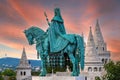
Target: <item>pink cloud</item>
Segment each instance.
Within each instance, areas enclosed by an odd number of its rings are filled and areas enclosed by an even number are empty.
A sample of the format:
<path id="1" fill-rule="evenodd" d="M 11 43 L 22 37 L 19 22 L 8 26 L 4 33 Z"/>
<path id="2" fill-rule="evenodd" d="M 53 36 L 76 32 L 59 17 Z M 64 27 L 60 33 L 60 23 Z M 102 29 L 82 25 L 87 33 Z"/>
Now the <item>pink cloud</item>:
<path id="1" fill-rule="evenodd" d="M 25 37 L 22 31 L 27 28 L 28 28 L 33 25 L 38 26 L 44 30 L 46 30 L 48 27 L 46 20 L 45 21 L 44 11 L 46 11 L 48 15 L 49 20 L 51 20 L 54 15 L 54 10 L 52 11 L 51 12 L 50 8 L 46 8 L 45 6 L 41 5 L 36 5 L 34 4 L 32 5 L 25 2 L 23 2 L 20 0 L 8 0 L 8 2 L 11 6 L 11 10 L 9 7 L 5 7 L 5 5 L 1 4 L 0 5 L 0 9 L 6 13 L 10 18 L 11 22 L 5 22 L 0 24 L 0 25 L 2 28 L 0 30 L 0 38 L 1 42 L 0 43 L 19 50 L 24 46 L 22 45 L 27 45 L 27 47 L 29 46 Z M 114 6 L 112 9 L 110 4 L 115 4 L 112 0 L 110 0 L 110 3 L 106 8 L 106 3 L 108 3 L 108 1 L 105 1 L 103 4 L 101 1 L 91 0 L 93 1 L 89 1 L 84 8 L 84 9 L 80 7 L 80 9 L 83 9 L 82 12 L 77 10 L 73 8 L 72 11 L 70 8 L 69 10 L 62 8 L 68 13 L 64 13 L 61 9 L 63 20 L 64 18 L 64 22 L 67 33 L 81 34 L 83 32 L 85 36 L 85 38 L 87 38 L 89 30 L 90 25 L 91 26 L 93 27 L 93 31 L 94 33 L 94 28 L 96 19 L 99 18 L 103 17 L 110 12 L 116 8 Z M 103 32 L 103 34 L 105 41 L 108 45 L 108 49 L 114 53 L 111 54 L 115 57 L 111 57 L 113 58 L 111 59 L 118 60 L 118 59 L 119 58 L 114 56 L 119 55 L 120 51 L 119 49 L 120 45 L 118 44 L 120 41 L 120 40 L 117 35 L 114 36 L 109 34 L 113 32 L 114 29 L 117 33 L 119 28 L 119 26 L 116 28 L 112 27 L 115 26 L 112 24 L 116 24 L 116 22 L 111 20 L 108 21 L 110 22 L 101 23 L 100 25 Z M 80 17 L 75 21 L 76 17 L 75 17 L 77 13 L 75 13 L 76 11 L 80 13 Z M 34 53 L 35 49 L 34 47 L 34 49 L 30 47 L 27 50 L 30 52 Z M 17 16 L 13 14 L 16 13 L 17 15 L 18 16 L 22 18 L 21 20 L 17 20 L 19 19 L 15 17 Z M 18 24 L 16 24 L 12 23 L 12 19 L 15 19 Z M 20 24 L 22 23 L 22 19 L 25 24 Z M 117 41 L 115 40 L 112 39 L 115 38 L 117 38 Z M 14 40 L 20 40 L 15 42 Z M 73 15 L 72 17 L 70 16 Z M 115 43 L 117 42 L 117 44 Z M 71 15 L 68 15 L 69 14 Z"/>

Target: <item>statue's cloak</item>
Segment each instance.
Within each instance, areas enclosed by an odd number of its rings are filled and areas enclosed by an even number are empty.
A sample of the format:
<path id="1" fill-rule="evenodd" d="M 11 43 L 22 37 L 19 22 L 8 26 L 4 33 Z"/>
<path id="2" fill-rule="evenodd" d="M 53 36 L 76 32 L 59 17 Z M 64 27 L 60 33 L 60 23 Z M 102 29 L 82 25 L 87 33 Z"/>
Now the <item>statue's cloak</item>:
<path id="1" fill-rule="evenodd" d="M 59 8 L 56 8 L 55 11 L 55 15 L 52 20 L 50 26 L 48 30 L 48 38 L 50 46 L 50 52 L 58 52 L 66 47 L 66 45 L 71 41 L 69 41 L 71 37 L 67 36 L 66 33 L 64 26 L 64 23 L 62 17 L 61 17 Z"/>

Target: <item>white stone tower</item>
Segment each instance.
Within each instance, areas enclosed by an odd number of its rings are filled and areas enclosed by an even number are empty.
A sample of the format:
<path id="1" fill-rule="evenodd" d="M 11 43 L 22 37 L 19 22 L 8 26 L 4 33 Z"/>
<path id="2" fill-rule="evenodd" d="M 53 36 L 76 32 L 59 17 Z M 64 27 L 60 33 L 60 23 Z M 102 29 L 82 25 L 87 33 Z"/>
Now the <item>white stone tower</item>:
<path id="1" fill-rule="evenodd" d="M 84 73 L 87 77 L 87 80 L 95 80 L 95 77 L 99 76 L 100 77 L 102 72 L 103 66 L 103 65 L 96 51 L 94 39 L 92 33 L 91 26 L 90 29 L 88 38 L 85 50 L 85 66 Z"/>
<path id="2" fill-rule="evenodd" d="M 107 50 L 106 43 L 104 41 L 101 31 L 98 20 L 97 19 L 96 24 L 94 32 L 94 36 L 92 37 L 94 37 L 95 45 L 97 52 L 98 56 L 99 54 L 100 59 L 102 62 L 104 64 L 110 61 L 110 51 Z"/>
<path id="3" fill-rule="evenodd" d="M 31 67 L 28 62 L 25 50 L 25 48 L 23 48 L 23 52 L 21 58 L 19 66 L 17 68 L 17 75 L 16 76 L 17 80 L 32 80 L 31 71 Z"/>

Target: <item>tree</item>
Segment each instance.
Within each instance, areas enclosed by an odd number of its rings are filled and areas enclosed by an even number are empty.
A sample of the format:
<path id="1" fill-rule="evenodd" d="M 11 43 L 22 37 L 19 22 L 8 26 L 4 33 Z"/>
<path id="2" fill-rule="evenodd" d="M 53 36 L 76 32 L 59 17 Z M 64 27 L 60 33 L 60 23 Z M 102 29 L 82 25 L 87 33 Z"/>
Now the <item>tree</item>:
<path id="1" fill-rule="evenodd" d="M 1 73 L 5 76 L 16 76 L 16 74 L 13 70 L 9 69 L 6 69 Z"/>
<path id="2" fill-rule="evenodd" d="M 5 69 L 2 73 L 2 75 L 4 75 L 5 80 L 7 79 L 8 80 L 16 80 L 16 72 L 10 69 Z M 1 79 L 0 78 L 0 80 L 1 80 Z M 4 80 L 4 79 L 3 78 L 3 80 Z"/>
<path id="3" fill-rule="evenodd" d="M 33 71 L 31 72 L 32 76 L 39 76 L 40 72 L 37 72 Z"/>
<path id="4" fill-rule="evenodd" d="M 96 80 L 101 80 L 100 77 L 96 76 L 95 79 Z"/>
<path id="5" fill-rule="evenodd" d="M 4 79 L 1 72 L 0 73 L 0 80 L 4 80 Z"/>
<path id="6" fill-rule="evenodd" d="M 15 76 L 11 76 L 10 75 L 9 80 L 16 80 L 16 77 Z"/>
<path id="7" fill-rule="evenodd" d="M 112 61 L 110 61 L 110 62 L 104 65 L 104 69 L 106 70 L 106 74 L 102 76 L 102 79 L 99 80 L 103 80 L 120 80 L 120 61 L 119 61 L 115 63 Z M 100 79 L 96 78 L 96 80 L 98 80 Z"/>
<path id="8" fill-rule="evenodd" d="M 107 65 L 106 63 L 104 67 L 106 71 L 107 72 L 106 77 L 107 80 L 119 80 L 120 78 L 120 61 L 119 61 L 115 63 L 112 61 L 110 61 Z"/>

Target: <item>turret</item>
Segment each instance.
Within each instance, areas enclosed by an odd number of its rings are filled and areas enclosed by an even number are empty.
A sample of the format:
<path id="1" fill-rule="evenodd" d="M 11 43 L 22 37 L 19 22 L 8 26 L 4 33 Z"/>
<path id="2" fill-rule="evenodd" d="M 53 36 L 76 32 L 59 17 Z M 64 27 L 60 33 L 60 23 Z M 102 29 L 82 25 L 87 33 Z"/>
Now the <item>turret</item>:
<path id="1" fill-rule="evenodd" d="M 17 68 L 17 75 L 16 76 L 17 80 L 32 80 L 31 71 L 31 67 L 28 62 L 25 50 L 25 48 L 23 48 L 22 56 L 21 57 L 20 62 Z"/>
<path id="2" fill-rule="evenodd" d="M 94 41 L 92 33 L 92 30 L 90 26 L 90 29 L 88 38 L 85 51 L 85 62 L 92 62 L 90 61 L 95 62 L 99 62 L 99 58 L 97 54 Z"/>
<path id="3" fill-rule="evenodd" d="M 94 36 L 92 37 L 94 37 L 95 45 L 97 53 L 99 56 L 102 62 L 105 63 L 109 62 L 110 58 L 110 53 L 107 49 L 107 46 L 103 38 L 102 34 L 99 23 L 98 18 L 96 21 L 96 24 L 94 32 Z"/>

